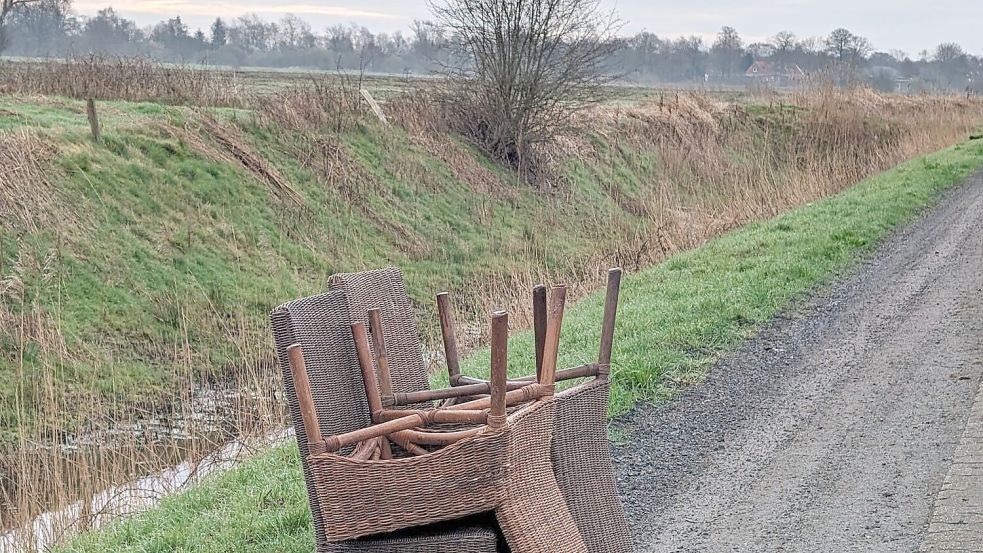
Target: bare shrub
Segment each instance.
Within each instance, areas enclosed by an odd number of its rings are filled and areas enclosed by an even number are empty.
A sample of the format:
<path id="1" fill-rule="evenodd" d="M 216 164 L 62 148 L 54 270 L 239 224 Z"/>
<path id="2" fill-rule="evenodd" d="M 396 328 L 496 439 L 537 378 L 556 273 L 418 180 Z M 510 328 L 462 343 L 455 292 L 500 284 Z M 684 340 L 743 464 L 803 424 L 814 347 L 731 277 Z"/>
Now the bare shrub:
<path id="1" fill-rule="evenodd" d="M 613 15 L 602 11 L 597 0 L 532 0 L 521 2 L 506 0 L 438 0 L 431 4 L 438 23 L 452 40 L 457 66 L 444 71 L 449 80 L 445 100 L 452 111 L 455 129 L 483 148 L 494 158 L 510 167 L 534 174 L 536 167 L 535 153 L 538 146 L 551 143 L 558 135 L 570 131 L 574 113 L 598 98 L 601 85 L 609 81 L 603 65 L 616 46 L 612 36 L 620 25 Z"/>

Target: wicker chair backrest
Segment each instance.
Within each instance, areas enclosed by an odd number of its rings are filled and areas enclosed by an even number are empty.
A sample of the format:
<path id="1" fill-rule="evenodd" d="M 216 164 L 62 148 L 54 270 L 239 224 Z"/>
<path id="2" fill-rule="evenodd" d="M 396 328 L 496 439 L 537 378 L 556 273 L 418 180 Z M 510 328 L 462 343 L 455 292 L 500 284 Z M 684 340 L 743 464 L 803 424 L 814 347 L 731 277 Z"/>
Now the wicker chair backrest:
<path id="1" fill-rule="evenodd" d="M 285 396 L 291 415 L 300 451 L 317 540 L 320 545 L 325 543 L 325 532 L 313 477 L 307 461 L 308 447 L 304 425 L 301 415 L 287 356 L 287 348 L 296 342 L 302 345 L 313 397 L 322 435 L 327 436 L 348 432 L 367 427 L 371 424 L 371 417 L 352 339 L 349 307 L 344 291 L 334 291 L 285 303 L 272 311 L 271 320 L 276 350 L 283 377 Z"/>
<path id="2" fill-rule="evenodd" d="M 329 289 L 346 293 L 353 320 L 368 323 L 368 310 L 380 308 L 386 346 L 393 371 L 391 375 L 394 392 L 405 393 L 429 390 L 429 384 L 426 367 L 421 350 L 414 312 L 407 293 L 401 271 L 396 266 L 363 272 L 333 275 L 329 280 Z"/>

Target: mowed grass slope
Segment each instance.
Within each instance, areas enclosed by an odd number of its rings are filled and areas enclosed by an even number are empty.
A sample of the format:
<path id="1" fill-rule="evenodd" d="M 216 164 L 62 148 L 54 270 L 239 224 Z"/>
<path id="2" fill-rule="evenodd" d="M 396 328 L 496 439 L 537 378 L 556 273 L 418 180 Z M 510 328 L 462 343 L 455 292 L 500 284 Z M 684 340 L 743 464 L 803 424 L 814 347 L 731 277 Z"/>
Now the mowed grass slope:
<path id="1" fill-rule="evenodd" d="M 615 410 L 622 413 L 636 401 L 667 396 L 678 384 L 698 380 L 715 359 L 734 346 L 757 326 L 848 266 L 895 227 L 908 221 L 946 189 L 983 166 L 983 141 L 976 140 L 918 159 L 862 182 L 840 194 L 770 220 L 746 226 L 687 253 L 678 254 L 653 268 L 628 275 L 623 283 L 614 357 Z M 256 457 L 190 491 L 165 500 L 159 508 L 73 542 L 62 550 L 81 553 L 108 551 L 144 552 L 161 551 L 311 552 L 313 537 L 295 446 L 287 445 Z M 569 308 L 561 343 L 563 365 L 568 366 L 594 359 L 603 298 L 597 293 Z M 526 365 L 531 357 L 531 337 L 527 332 L 512 339 L 511 350 L 515 367 Z M 477 372 L 487 363 L 481 353 L 468 360 L 468 368 Z"/>

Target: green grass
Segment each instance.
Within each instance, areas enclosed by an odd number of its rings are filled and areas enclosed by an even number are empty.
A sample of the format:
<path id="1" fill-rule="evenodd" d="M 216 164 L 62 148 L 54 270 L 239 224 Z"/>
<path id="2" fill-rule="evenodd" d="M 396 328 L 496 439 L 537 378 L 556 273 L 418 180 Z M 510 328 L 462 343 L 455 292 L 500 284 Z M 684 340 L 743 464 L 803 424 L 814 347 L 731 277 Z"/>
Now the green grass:
<path id="1" fill-rule="evenodd" d="M 909 220 L 945 190 L 983 165 L 983 141 L 972 141 L 907 163 L 862 182 L 838 195 L 765 222 L 749 225 L 689 252 L 680 254 L 653 268 L 624 278 L 614 357 L 613 413 L 623 413 L 637 401 L 660 401 L 682 385 L 698 381 L 718 357 L 753 332 L 754 328 L 851 265 L 896 226 Z M 168 498 L 158 508 L 77 540 L 62 551 L 81 552 L 233 551 L 248 552 L 310 552 L 314 544 L 295 447 L 287 446 L 255 456 L 236 469 L 213 478 L 186 493 Z M 597 293 L 569 308 L 562 337 L 562 365 L 569 366 L 594 359 L 603 298 Z M 518 360 L 531 358 L 531 337 L 527 332 L 512 339 L 510 352 L 517 370 L 528 370 Z M 466 361 L 469 371 L 487 365 L 486 353 L 480 352 Z"/>
<path id="2" fill-rule="evenodd" d="M 216 109 L 220 116 L 243 119 L 244 136 L 254 150 L 271 161 L 305 199 L 302 209 L 273 199 L 265 184 L 238 164 L 209 158 L 181 139 L 160 130 L 163 125 L 181 129 L 194 115 L 186 108 L 149 103 L 99 102 L 104 140 L 98 145 L 89 138 L 83 103 L 71 99 L 0 97 L 0 130 L 37 132 L 56 148 L 52 183 L 62 204 L 77 220 L 68 225 L 18 229 L 0 240 L 0 280 L 15 276 L 24 291 L 0 296 L 0 313 L 40 313 L 48 333 L 64 340 L 64 347 L 31 337 L 22 339 L 20 325 L 0 326 L 0 440 L 28 427 L 45 412 L 61 412 L 61 429 L 69 430 L 86 419 L 89 411 L 76 405 L 126 405 L 130 402 L 171 401 L 178 381 L 225 378 L 242 366 L 260 366 L 272 355 L 266 315 L 277 303 L 322 290 L 328 274 L 395 264 L 403 268 L 410 293 L 419 305 L 432 306 L 432 295 L 443 289 L 460 291 L 475 282 L 495 283 L 511 274 L 525 274 L 544 269 L 561 270 L 607 247 L 646 224 L 605 197 L 597 175 L 584 178 L 579 188 L 562 199 L 563 211 L 556 209 L 555 199 L 494 171 L 500 193 L 479 195 L 444 163 L 417 146 L 403 133 L 369 121 L 338 137 L 355 164 L 363 169 L 355 181 L 353 202 L 296 161 L 279 138 L 246 114 Z M 472 303 L 462 308 L 475 311 L 473 295 L 459 294 Z"/>

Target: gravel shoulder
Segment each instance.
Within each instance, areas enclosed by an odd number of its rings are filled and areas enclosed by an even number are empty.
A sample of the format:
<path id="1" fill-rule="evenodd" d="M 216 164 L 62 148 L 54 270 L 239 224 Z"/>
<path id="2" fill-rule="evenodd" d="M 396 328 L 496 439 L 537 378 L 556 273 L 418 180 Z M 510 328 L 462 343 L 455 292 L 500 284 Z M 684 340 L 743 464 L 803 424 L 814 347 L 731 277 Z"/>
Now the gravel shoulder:
<path id="1" fill-rule="evenodd" d="M 715 366 L 702 384 L 685 390 L 675 401 L 660 407 L 640 407 L 613 424 L 632 438 L 629 443 L 613 447 L 623 498 L 639 551 L 900 551 L 935 550 L 927 539 L 930 523 L 946 524 L 932 512 L 946 509 L 945 494 L 939 496 L 956 456 L 975 467 L 983 464 L 979 442 L 969 438 L 980 457 L 963 459 L 960 445 L 983 373 L 983 172 L 952 190 L 919 220 L 893 236 L 855 270 L 775 320 Z M 956 544 L 966 550 L 983 550 L 983 544 Z"/>

